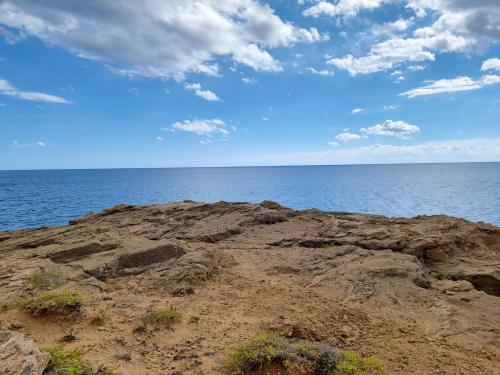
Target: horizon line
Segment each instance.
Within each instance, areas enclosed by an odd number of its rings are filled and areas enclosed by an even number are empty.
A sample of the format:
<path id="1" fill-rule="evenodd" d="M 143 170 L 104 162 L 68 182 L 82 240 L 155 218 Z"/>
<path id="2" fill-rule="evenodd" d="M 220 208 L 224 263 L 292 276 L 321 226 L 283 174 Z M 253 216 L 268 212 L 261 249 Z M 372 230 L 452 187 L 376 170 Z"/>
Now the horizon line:
<path id="1" fill-rule="evenodd" d="M 121 170 L 144 169 L 186 169 L 225 168 L 273 168 L 296 167 L 313 167 L 358 166 L 375 166 L 398 165 L 416 165 L 439 164 L 473 164 L 496 163 L 500 163 L 500 159 L 499 161 L 469 161 L 437 162 L 409 162 L 381 163 L 335 164 L 295 164 L 273 165 L 243 165 L 221 166 L 181 166 L 159 167 L 119 167 L 73 168 L 54 168 L 24 169 L 0 169 L 0 172 L 47 171 L 54 171 L 95 170 Z"/>

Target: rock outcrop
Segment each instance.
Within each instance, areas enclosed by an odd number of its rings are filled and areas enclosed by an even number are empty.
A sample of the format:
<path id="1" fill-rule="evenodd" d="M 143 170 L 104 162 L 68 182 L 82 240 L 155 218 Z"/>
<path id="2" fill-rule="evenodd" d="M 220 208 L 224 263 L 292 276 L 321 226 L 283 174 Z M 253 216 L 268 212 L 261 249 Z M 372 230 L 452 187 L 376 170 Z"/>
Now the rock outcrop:
<path id="1" fill-rule="evenodd" d="M 78 339 L 68 345 L 84 349 L 85 357 L 96 366 L 106 364 L 124 374 L 221 374 L 221 365 L 232 347 L 262 331 L 279 331 L 289 336 L 324 342 L 331 346 L 377 355 L 393 374 L 500 374 L 500 229 L 488 224 L 444 216 L 421 216 L 413 218 L 390 218 L 381 216 L 314 210 L 296 211 L 268 201 L 258 204 L 221 202 L 209 204 L 186 201 L 161 205 L 143 206 L 120 205 L 99 213 L 91 213 L 60 227 L 31 229 L 0 233 L 0 302 L 6 306 L 0 313 L 0 321 L 5 326 L 20 324 L 18 330 L 27 333 L 40 345 L 52 345 L 71 330 Z M 30 283 L 31 276 L 39 272 L 63 274 L 64 281 L 52 290 L 75 290 L 89 297 L 83 317 L 32 317 L 9 304 L 15 296 L 39 294 L 39 289 Z M 141 318 L 146 310 L 174 306 L 184 313 L 184 319 L 173 330 L 153 331 L 144 329 Z M 101 327 L 94 327 L 89 322 L 93 315 L 105 309 L 109 322 Z M 38 359 L 40 367 L 47 356 L 32 349 Z M 0 343 L 0 361 L 6 353 L 4 344 Z"/>
<path id="2" fill-rule="evenodd" d="M 18 332 L 5 330 L 0 330 L 0 374 L 5 375 L 42 375 L 49 361 L 49 353 L 42 353 L 33 341 L 27 338 L 22 334 Z"/>

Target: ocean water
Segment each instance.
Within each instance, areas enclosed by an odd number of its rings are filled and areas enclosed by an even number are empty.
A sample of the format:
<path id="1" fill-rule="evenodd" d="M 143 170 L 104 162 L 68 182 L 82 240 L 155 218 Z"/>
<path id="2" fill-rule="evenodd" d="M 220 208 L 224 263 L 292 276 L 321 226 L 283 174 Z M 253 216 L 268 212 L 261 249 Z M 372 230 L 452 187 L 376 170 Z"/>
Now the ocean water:
<path id="1" fill-rule="evenodd" d="M 98 211 L 120 203 L 137 204 L 147 204 L 188 199 L 211 202 L 220 200 L 258 202 L 265 200 L 273 200 L 295 209 L 316 208 L 332 211 L 346 211 L 410 217 L 422 214 L 444 214 L 500 225 L 500 163 L 458 163 L 454 164 L 430 164 L 270 167 L 136 169 L 74 170 L 16 171 L 0 171 L 0 230 L 65 224 L 71 219 L 93 211 Z"/>

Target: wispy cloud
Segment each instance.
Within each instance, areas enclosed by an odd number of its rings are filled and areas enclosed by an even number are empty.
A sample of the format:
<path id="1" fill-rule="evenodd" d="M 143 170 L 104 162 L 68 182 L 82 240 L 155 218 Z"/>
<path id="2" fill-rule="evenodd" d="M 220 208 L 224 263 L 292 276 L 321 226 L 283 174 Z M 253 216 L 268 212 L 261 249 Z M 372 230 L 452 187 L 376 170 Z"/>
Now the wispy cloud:
<path id="1" fill-rule="evenodd" d="M 351 113 L 353 114 L 357 114 L 362 112 L 365 110 L 362 108 L 356 108 L 352 110 Z"/>
<path id="2" fill-rule="evenodd" d="M 12 85 L 9 81 L 0 78 L 0 94 L 8 96 L 17 98 L 23 100 L 41 102 L 51 103 L 56 104 L 71 104 L 72 102 L 62 97 L 40 92 L 27 91 L 23 91 L 18 89 Z"/>
<path id="3" fill-rule="evenodd" d="M 486 75 L 477 80 L 464 76 L 457 77 L 453 79 L 444 79 L 432 82 L 430 84 L 401 93 L 400 96 L 406 96 L 410 98 L 421 96 L 433 95 L 438 94 L 465 91 L 476 90 L 486 86 L 500 83 L 500 75 Z"/>
<path id="4" fill-rule="evenodd" d="M 347 131 L 346 131 L 342 133 L 341 133 L 336 136 L 335 135 L 335 139 L 343 142 L 351 142 L 349 141 L 359 140 L 367 137 L 358 134 Z"/>
<path id="5" fill-rule="evenodd" d="M 197 83 L 190 84 L 188 83 L 183 86 L 187 90 L 194 91 L 196 95 L 208 101 L 218 101 L 220 100 L 218 96 L 213 92 L 209 90 L 203 90 L 201 86 L 201 84 Z"/>
<path id="6" fill-rule="evenodd" d="M 335 73 L 331 70 L 326 69 L 320 70 L 318 70 L 312 67 L 308 67 L 307 70 L 312 73 L 317 75 L 326 76 L 333 76 L 334 74 Z"/>
<path id="7" fill-rule="evenodd" d="M 15 148 L 21 148 L 40 147 L 45 147 L 46 145 L 46 143 L 42 141 L 40 141 L 32 143 L 22 143 L 16 140 L 12 141 L 12 146 Z"/>

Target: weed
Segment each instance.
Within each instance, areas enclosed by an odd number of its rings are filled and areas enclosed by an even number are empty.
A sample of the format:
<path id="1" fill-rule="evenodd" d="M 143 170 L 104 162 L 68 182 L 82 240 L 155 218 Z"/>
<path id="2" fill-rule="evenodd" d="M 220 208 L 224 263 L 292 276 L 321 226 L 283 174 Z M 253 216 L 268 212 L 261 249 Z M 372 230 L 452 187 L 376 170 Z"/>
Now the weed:
<path id="1" fill-rule="evenodd" d="M 89 369 L 82 359 L 82 352 L 78 349 L 65 349 L 64 345 L 58 344 L 53 346 L 41 349 L 50 354 L 50 358 L 48 366 L 44 373 L 48 375 L 81 375 L 88 373 Z"/>
<path id="2" fill-rule="evenodd" d="M 441 271 L 437 272 L 437 278 L 440 280 L 452 280 L 453 278 L 451 274 L 447 271 Z"/>
<path id="3" fill-rule="evenodd" d="M 92 317 L 91 322 L 93 325 L 100 326 L 104 325 L 104 324 L 108 318 L 107 312 L 105 309 L 101 309 Z"/>
<path id="4" fill-rule="evenodd" d="M 86 297 L 77 292 L 65 291 L 54 292 L 46 291 L 47 292 L 42 292 L 34 296 L 20 297 L 14 299 L 12 303 L 13 307 L 18 307 L 28 311 L 33 315 L 50 314 L 54 313 L 57 314 L 67 314 L 75 312 L 81 312 L 84 304 L 86 301 Z"/>
<path id="5" fill-rule="evenodd" d="M 64 284 L 66 280 L 62 273 L 58 272 L 53 272 L 39 271 L 32 274 L 28 279 L 28 283 L 33 287 L 39 289 L 50 289 L 58 287 Z"/>
<path id="6" fill-rule="evenodd" d="M 339 353 L 339 359 L 336 364 L 337 368 L 336 374 L 341 375 L 382 375 L 386 374 L 381 363 L 377 359 L 373 357 L 363 358 L 358 354 L 354 352 L 350 351 L 343 351 Z"/>
<path id="7" fill-rule="evenodd" d="M 145 324 L 151 325 L 155 328 L 165 327 L 166 328 L 171 328 L 174 323 L 181 321 L 183 316 L 181 312 L 172 307 L 168 309 L 158 309 L 151 312 L 144 317 Z"/>

